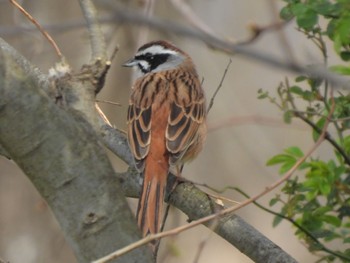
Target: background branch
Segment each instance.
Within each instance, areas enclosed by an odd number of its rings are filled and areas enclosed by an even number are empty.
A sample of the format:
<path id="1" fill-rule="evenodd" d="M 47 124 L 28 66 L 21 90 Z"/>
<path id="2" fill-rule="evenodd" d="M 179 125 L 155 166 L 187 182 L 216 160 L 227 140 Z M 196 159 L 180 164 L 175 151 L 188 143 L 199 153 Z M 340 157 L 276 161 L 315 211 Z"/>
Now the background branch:
<path id="1" fill-rule="evenodd" d="M 246 57 L 265 64 L 275 68 L 287 70 L 294 73 L 306 74 L 312 76 L 322 79 L 327 80 L 336 87 L 350 89 L 350 84 L 342 77 L 330 72 L 325 68 L 305 67 L 296 62 L 284 61 L 272 56 L 244 45 L 239 43 L 234 43 L 225 39 L 221 39 L 194 28 L 190 28 L 167 20 L 154 17 L 148 17 L 139 12 L 129 10 L 125 7 L 121 6 L 117 8 L 115 3 L 112 4 L 108 1 L 104 1 L 106 5 L 112 9 L 115 14 L 101 17 L 98 20 L 99 23 L 130 23 L 140 25 L 146 25 L 154 29 L 167 33 L 171 32 L 175 34 L 185 36 L 194 39 L 202 41 L 212 48 L 217 49 L 230 54 L 239 54 Z M 63 25 L 46 25 L 45 28 L 53 30 L 59 30 L 63 29 L 80 27 L 84 24 L 80 21 L 63 22 Z M 32 31 L 36 29 L 33 27 L 28 27 L 27 29 L 15 27 L 14 29 L 6 27 L 3 27 L 2 31 L 8 35 L 13 33 L 16 34 L 27 30 Z M 275 29 L 281 27 L 280 25 L 272 27 Z"/>
<path id="2" fill-rule="evenodd" d="M 79 2 L 85 18 L 87 23 L 90 38 L 92 51 L 92 59 L 93 61 L 97 59 L 98 58 L 104 61 L 107 59 L 105 39 L 97 19 L 97 12 L 92 0 L 80 0 Z"/>
<path id="3" fill-rule="evenodd" d="M 349 83 L 344 78 L 330 72 L 325 68 L 305 67 L 297 63 L 289 61 L 283 61 L 260 51 L 257 51 L 252 48 L 242 45 L 236 44 L 226 40 L 215 37 L 202 31 L 175 23 L 168 20 L 162 19 L 155 17 L 150 18 L 145 16 L 139 12 L 128 10 L 128 8 L 121 6 L 117 7 L 111 4 L 109 5 L 114 11 L 114 19 L 118 22 L 126 22 L 139 25 L 146 25 L 158 30 L 168 33 L 171 32 L 175 34 L 202 41 L 206 44 L 214 49 L 220 50 L 229 54 L 238 54 L 243 56 L 279 69 L 284 69 L 294 73 L 302 73 L 322 79 L 327 80 L 336 87 L 338 87 L 350 89 Z"/>

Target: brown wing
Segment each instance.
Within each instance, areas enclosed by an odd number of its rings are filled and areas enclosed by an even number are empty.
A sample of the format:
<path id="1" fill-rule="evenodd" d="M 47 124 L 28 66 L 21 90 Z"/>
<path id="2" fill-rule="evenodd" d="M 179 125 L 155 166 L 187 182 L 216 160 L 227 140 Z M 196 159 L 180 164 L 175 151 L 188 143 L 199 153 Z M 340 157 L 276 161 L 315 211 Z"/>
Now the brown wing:
<path id="1" fill-rule="evenodd" d="M 166 145 L 168 150 L 171 154 L 170 163 L 175 164 L 182 161 L 187 161 L 183 159 L 190 159 L 196 156 L 185 156 L 188 149 L 195 143 L 196 143 L 199 130 L 205 123 L 206 112 L 205 99 L 202 89 L 197 76 L 189 73 L 186 73 L 173 81 L 174 93 L 174 99 L 170 109 L 170 114 L 168 120 L 168 126 L 166 132 Z"/>
<path id="2" fill-rule="evenodd" d="M 129 103 L 127 119 L 128 126 L 128 130 L 127 132 L 130 148 L 134 156 L 137 168 L 142 171 L 144 167 L 144 159 L 148 153 L 151 140 L 151 121 L 152 105 L 150 100 L 144 99 L 148 97 L 145 95 L 146 87 L 149 82 L 145 77 L 146 84 L 141 81 L 135 83 L 135 87 L 139 87 L 132 90 Z"/>
<path id="3" fill-rule="evenodd" d="M 146 156 L 149 150 L 150 141 L 151 115 L 151 106 L 145 109 L 137 107 L 135 104 L 130 104 L 128 110 L 128 139 L 130 147 L 135 159 L 137 168 L 140 170 L 143 170 L 143 160 Z"/>

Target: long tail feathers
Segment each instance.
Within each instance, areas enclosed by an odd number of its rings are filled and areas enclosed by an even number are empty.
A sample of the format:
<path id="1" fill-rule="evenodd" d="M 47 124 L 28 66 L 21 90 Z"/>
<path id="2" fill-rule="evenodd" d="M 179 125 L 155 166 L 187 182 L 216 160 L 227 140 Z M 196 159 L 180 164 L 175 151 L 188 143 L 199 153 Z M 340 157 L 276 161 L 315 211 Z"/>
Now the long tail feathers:
<path id="1" fill-rule="evenodd" d="M 142 232 L 143 236 L 160 232 L 162 222 L 164 202 L 164 198 L 167 180 L 167 176 L 168 170 L 161 167 L 154 169 L 146 165 L 144 173 L 144 178 L 141 196 L 139 200 L 138 208 L 137 213 L 137 221 L 140 228 Z M 152 244 L 153 249 L 155 250 L 157 245 L 157 241 Z"/>

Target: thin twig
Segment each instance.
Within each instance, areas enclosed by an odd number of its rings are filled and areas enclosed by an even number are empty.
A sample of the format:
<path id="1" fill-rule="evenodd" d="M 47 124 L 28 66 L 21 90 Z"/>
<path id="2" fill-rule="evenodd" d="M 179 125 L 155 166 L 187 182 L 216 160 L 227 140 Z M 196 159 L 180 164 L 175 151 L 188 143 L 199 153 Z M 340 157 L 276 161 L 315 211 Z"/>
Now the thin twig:
<path id="1" fill-rule="evenodd" d="M 257 195 L 256 195 L 251 198 L 246 200 L 239 205 L 223 210 L 218 213 L 212 214 L 208 216 L 202 218 L 185 225 L 178 227 L 174 229 L 155 234 L 149 235 L 142 239 L 112 253 L 109 255 L 92 262 L 95 263 L 104 263 L 119 257 L 124 254 L 130 252 L 130 251 L 148 243 L 154 240 L 168 236 L 175 235 L 180 233 L 186 230 L 201 224 L 209 221 L 219 216 L 222 216 L 235 211 L 251 203 L 259 198 L 277 187 L 290 177 L 294 172 L 316 148 L 320 145 L 324 138 L 320 137 L 318 141 L 313 146 L 309 152 L 302 158 L 297 161 L 296 163 L 289 171 L 286 175 Z"/>
<path id="2" fill-rule="evenodd" d="M 207 237 L 202 240 L 199 244 L 196 255 L 195 254 L 195 258 L 193 262 L 194 263 L 198 263 L 201 255 L 205 247 L 208 243 L 209 240 L 212 236 L 214 232 L 212 231 L 216 228 L 217 224 L 217 220 L 218 222 L 217 218 L 216 221 L 210 228 L 211 231 L 209 233 Z"/>
<path id="3" fill-rule="evenodd" d="M 37 28 L 44 36 L 49 42 L 53 47 L 55 49 L 56 53 L 61 60 L 63 59 L 63 56 L 58 46 L 54 40 L 53 39 L 41 25 L 36 21 L 34 17 L 30 15 L 27 11 L 14 0 L 10 0 L 10 2 L 24 14 Z"/>
<path id="4" fill-rule="evenodd" d="M 275 68 L 288 70 L 288 71 L 300 74 L 308 74 L 323 79 L 328 80 L 337 88 L 343 88 L 350 89 L 349 83 L 343 78 L 338 75 L 331 72 L 325 68 L 307 68 L 297 63 L 293 63 L 282 61 L 279 59 L 263 52 L 254 50 L 241 43 L 234 43 L 225 39 L 220 39 L 197 30 L 166 20 L 154 17 L 150 18 L 146 17 L 138 12 L 129 10 L 127 8 L 115 7 L 113 4 L 108 6 L 114 11 L 114 15 L 110 16 L 106 16 L 98 20 L 101 23 L 106 23 L 127 22 L 144 26 L 148 26 L 167 33 L 169 32 L 205 42 L 211 47 L 222 51 L 223 52 L 230 54 L 236 53 L 263 63 Z M 273 29 L 275 25 L 271 25 L 271 29 Z"/>
<path id="5" fill-rule="evenodd" d="M 219 217 L 233 212 L 239 209 L 248 205 L 270 192 L 277 187 L 290 178 L 292 175 L 305 160 L 317 149 L 324 140 L 324 137 L 329 124 L 329 120 L 327 119 L 323 128 L 322 132 L 320 136 L 316 142 L 306 154 L 296 162 L 292 168 L 281 178 L 271 185 L 267 187 L 260 193 L 244 201 L 236 206 L 225 209 L 217 213 L 215 213 L 192 222 L 186 225 L 181 226 L 171 230 L 155 234 L 149 235 L 142 239 L 112 253 L 93 262 L 94 263 L 104 263 L 119 257 L 124 254 L 136 248 L 146 244 L 153 240 L 156 240 L 164 237 L 178 234 L 186 230 L 207 222 Z M 331 110 L 329 115 L 333 114 L 335 106 L 334 99 Z"/>
<path id="6" fill-rule="evenodd" d="M 349 258 L 342 254 L 332 250 L 328 248 L 323 244 L 310 232 L 295 221 L 291 218 L 284 215 L 276 212 L 262 205 L 255 201 L 252 203 L 261 209 L 269 213 L 282 218 L 288 221 L 303 232 L 308 236 L 316 243 L 317 243 L 317 246 L 320 246 L 321 250 L 345 260 L 349 260 Z M 243 191 L 237 187 L 231 186 L 226 186 L 221 189 L 217 189 L 205 183 L 201 183 L 195 182 L 191 180 L 185 179 L 183 178 L 184 181 L 194 184 L 194 185 L 204 187 L 208 189 L 217 193 L 222 194 L 226 192 L 228 190 L 232 190 L 236 191 L 241 194 L 245 197 L 247 198 L 251 198 L 250 196 Z M 238 203 L 232 200 L 228 200 L 235 203 Z"/>
<path id="7" fill-rule="evenodd" d="M 297 108 L 294 102 L 294 99 L 290 92 L 290 86 L 287 78 L 286 77 L 285 83 L 287 90 L 287 94 L 289 98 L 289 103 L 290 103 L 295 116 L 299 118 L 307 124 L 312 127 L 313 130 L 320 134 L 324 131 L 320 128 L 310 120 L 297 110 Z M 349 165 L 350 165 L 350 158 L 345 151 L 333 138 L 330 134 L 329 132 L 325 131 L 324 136 L 327 141 L 337 150 L 344 159 L 345 162 Z M 331 95 L 332 103 L 331 108 L 328 108 L 329 113 L 334 113 L 334 108 L 333 111 L 330 109 L 335 106 L 334 105 L 333 89 L 331 89 Z M 325 117 L 327 122 L 328 123 L 332 121 L 332 114 L 329 114 Z"/>
<path id="8" fill-rule="evenodd" d="M 339 153 L 344 159 L 345 162 L 349 165 L 350 165 L 350 157 L 345 151 L 333 138 L 328 131 L 324 134 L 325 138 Z M 310 126 L 314 130 L 318 133 L 320 134 L 323 131 L 319 127 L 307 118 L 302 114 L 298 112 L 295 112 L 294 115 L 302 120 Z M 332 121 L 330 120 L 326 119 L 329 121 Z"/>
<path id="9" fill-rule="evenodd" d="M 92 60 L 95 60 L 100 59 L 103 61 L 107 60 L 106 47 L 104 36 L 100 27 L 99 23 L 97 19 L 97 12 L 95 7 L 92 1 L 90 0 L 80 0 L 79 2 L 83 12 L 85 18 L 87 23 L 89 34 L 91 42 L 92 54 Z"/>
<path id="10" fill-rule="evenodd" d="M 232 62 L 232 59 L 230 58 L 228 63 L 226 67 L 223 75 L 220 82 L 211 99 L 207 110 L 207 114 L 208 114 L 212 107 L 214 102 L 214 100 L 218 92 L 222 86 L 223 82 L 225 78 L 229 68 Z"/>
<path id="11" fill-rule="evenodd" d="M 122 106 L 122 104 L 120 103 L 115 102 L 107 100 L 104 100 L 96 99 L 96 102 L 100 103 L 104 103 L 113 105 L 118 106 Z"/>
<path id="12" fill-rule="evenodd" d="M 223 201 L 221 200 L 236 204 L 240 204 L 240 202 L 236 201 L 226 197 L 210 193 L 209 193 L 205 191 L 202 191 L 209 196 L 214 199 L 219 199 L 217 200 Z M 216 200 L 215 202 L 218 204 L 218 202 Z M 224 205 L 220 204 L 219 205 L 223 206 Z M 197 185 L 196 183 L 193 184 Z"/>
<path id="13" fill-rule="evenodd" d="M 253 204 L 255 205 L 266 212 L 272 214 L 276 216 L 284 219 L 288 221 L 301 231 L 316 243 L 316 246 L 319 246 L 321 251 L 323 251 L 344 260 L 350 261 L 350 257 L 347 256 L 331 249 L 327 247 L 323 244 L 309 231 L 294 220 L 293 219 L 282 214 L 276 212 L 254 201 Z M 228 188 L 238 192 L 247 198 L 251 197 L 237 187 L 230 187 Z"/>
<path id="14" fill-rule="evenodd" d="M 254 43 L 263 33 L 274 30 L 278 30 L 282 28 L 288 24 L 291 20 L 287 20 L 289 21 L 279 21 L 275 23 L 269 24 L 265 26 L 260 26 L 255 23 L 250 23 L 248 24 L 248 28 L 252 34 L 251 35 L 248 39 L 242 40 L 236 42 L 236 45 L 246 45 Z"/>
<path id="15" fill-rule="evenodd" d="M 115 46 L 114 51 L 113 49 L 112 55 L 111 55 L 109 60 L 112 62 L 116 56 L 116 55 L 119 50 L 119 46 Z"/>
<path id="16" fill-rule="evenodd" d="M 103 119 L 104 123 L 105 123 L 112 127 L 112 126 L 110 122 L 102 110 L 96 102 L 95 105 L 96 110 L 101 118 Z"/>

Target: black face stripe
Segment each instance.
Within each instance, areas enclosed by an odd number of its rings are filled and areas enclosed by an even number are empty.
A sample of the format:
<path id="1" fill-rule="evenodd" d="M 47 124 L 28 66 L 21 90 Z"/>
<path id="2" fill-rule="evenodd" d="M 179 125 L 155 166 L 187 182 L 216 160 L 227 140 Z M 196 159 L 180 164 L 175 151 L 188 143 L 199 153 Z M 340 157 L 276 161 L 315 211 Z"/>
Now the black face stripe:
<path id="1" fill-rule="evenodd" d="M 166 62 L 170 54 L 156 54 L 146 53 L 141 55 L 135 56 L 135 59 L 141 61 L 145 61 L 150 65 L 148 66 L 150 67 L 146 68 L 140 63 L 138 63 L 138 65 L 140 69 L 143 73 L 147 73 L 152 71 L 158 67 L 160 65 Z"/>

